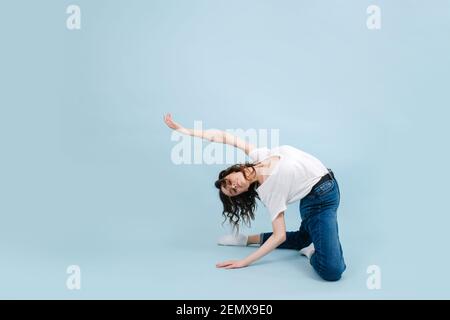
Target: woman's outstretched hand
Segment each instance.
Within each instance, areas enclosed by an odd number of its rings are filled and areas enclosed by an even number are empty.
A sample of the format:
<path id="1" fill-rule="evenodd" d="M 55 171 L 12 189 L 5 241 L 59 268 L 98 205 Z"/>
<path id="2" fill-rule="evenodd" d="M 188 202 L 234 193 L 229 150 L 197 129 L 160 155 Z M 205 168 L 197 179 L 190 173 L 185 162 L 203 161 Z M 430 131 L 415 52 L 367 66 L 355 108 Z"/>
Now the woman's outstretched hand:
<path id="1" fill-rule="evenodd" d="M 223 143 L 227 143 L 225 140 L 225 132 L 218 130 L 211 129 L 211 130 L 194 129 L 186 128 L 174 121 L 173 122 L 172 115 L 168 113 L 164 115 L 164 121 L 168 127 L 181 133 L 192 136 L 197 137 L 211 141 Z"/>
<path id="2" fill-rule="evenodd" d="M 218 268 L 231 269 L 247 267 L 249 265 L 243 260 L 228 260 L 230 261 L 226 261 L 219 263 L 217 263 L 216 266 Z"/>
<path id="3" fill-rule="evenodd" d="M 164 121 L 168 127 L 174 130 L 180 130 L 184 128 L 179 124 L 177 122 L 173 121 L 172 117 L 170 113 L 169 113 L 165 115 L 164 116 Z"/>

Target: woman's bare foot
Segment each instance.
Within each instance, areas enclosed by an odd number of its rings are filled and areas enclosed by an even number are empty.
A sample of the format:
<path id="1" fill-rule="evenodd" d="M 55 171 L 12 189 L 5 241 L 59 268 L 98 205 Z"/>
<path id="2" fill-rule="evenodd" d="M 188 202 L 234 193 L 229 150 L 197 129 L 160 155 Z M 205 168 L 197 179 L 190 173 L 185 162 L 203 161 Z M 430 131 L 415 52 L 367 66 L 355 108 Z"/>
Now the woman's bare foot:
<path id="1" fill-rule="evenodd" d="M 247 245 L 255 244 L 259 244 L 260 242 L 260 234 L 257 234 L 253 235 L 249 235 L 248 238 Z"/>

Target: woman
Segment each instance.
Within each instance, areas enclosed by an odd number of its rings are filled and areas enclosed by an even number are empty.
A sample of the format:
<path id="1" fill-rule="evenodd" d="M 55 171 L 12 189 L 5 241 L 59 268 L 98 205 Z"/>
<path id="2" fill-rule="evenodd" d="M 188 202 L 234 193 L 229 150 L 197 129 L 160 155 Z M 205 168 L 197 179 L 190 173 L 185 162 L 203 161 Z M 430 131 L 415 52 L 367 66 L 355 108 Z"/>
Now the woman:
<path id="1" fill-rule="evenodd" d="M 268 210 L 271 218 L 273 231 L 249 236 L 241 234 L 227 235 L 219 239 L 220 245 L 242 245 L 259 244 L 259 249 L 243 259 L 227 261 L 217 264 L 217 268 L 238 268 L 245 267 L 277 248 L 295 249 L 307 257 L 315 270 L 325 281 L 338 281 L 346 268 L 338 234 L 337 211 L 340 200 L 339 186 L 333 172 L 325 167 L 317 158 L 305 152 L 290 146 L 282 146 L 271 149 L 257 147 L 227 132 L 216 130 L 198 130 L 188 129 L 173 121 L 171 114 L 166 114 L 163 119 L 170 128 L 185 134 L 206 139 L 210 141 L 232 145 L 244 151 L 253 161 L 252 163 L 236 164 L 220 172 L 215 185 L 219 190 L 219 195 L 224 207 L 223 215 L 238 230 L 241 220 L 248 224 L 253 220 L 256 207 L 256 198 L 260 199 Z M 284 214 L 288 204 L 300 200 L 300 213 L 302 221 L 299 230 L 286 232 Z"/>

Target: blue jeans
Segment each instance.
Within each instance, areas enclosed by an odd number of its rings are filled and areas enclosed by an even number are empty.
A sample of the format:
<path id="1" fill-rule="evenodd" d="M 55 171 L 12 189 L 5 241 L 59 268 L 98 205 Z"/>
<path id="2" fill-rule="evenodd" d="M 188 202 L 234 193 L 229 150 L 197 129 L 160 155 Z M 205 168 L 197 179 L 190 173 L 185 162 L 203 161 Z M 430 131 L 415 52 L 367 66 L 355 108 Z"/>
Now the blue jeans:
<path id="1" fill-rule="evenodd" d="M 290 231 L 286 233 L 286 241 L 276 248 L 292 249 L 299 250 L 314 242 L 315 252 L 310 259 L 310 263 L 316 271 L 324 280 L 331 281 L 335 281 L 339 280 L 346 267 L 343 256 L 343 253 L 338 234 L 337 211 L 340 200 L 340 193 L 337 181 L 333 174 L 333 179 L 325 181 L 319 184 L 315 185 L 309 194 L 300 200 L 299 210 L 302 221 L 298 231 Z M 260 244 L 262 245 L 272 234 L 272 232 L 260 233 Z"/>

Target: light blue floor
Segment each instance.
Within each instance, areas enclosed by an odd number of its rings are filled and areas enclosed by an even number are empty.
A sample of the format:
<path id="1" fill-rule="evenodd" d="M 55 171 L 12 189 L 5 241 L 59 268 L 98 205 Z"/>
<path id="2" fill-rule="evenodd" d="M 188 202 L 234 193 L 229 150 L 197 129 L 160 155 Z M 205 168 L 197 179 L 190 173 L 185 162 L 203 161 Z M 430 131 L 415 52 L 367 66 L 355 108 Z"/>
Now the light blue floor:
<path id="1" fill-rule="evenodd" d="M 0 298 L 211 299 L 339 299 L 450 298 L 450 211 L 448 207 L 449 153 L 450 7 L 449 1 L 253 1 L 75 1 L 81 7 L 81 30 L 69 31 L 66 27 L 66 8 L 72 1 L 3 1 L 0 13 L 0 69 Z M 292 250 L 277 250 L 248 268 L 233 270 L 215 269 L 217 261 L 242 258 L 257 248 L 218 247 L 214 241 L 223 233 L 220 203 L 213 182 L 224 165 L 174 165 L 169 157 L 175 144 L 161 118 L 168 110 L 186 127 L 201 119 L 205 127 L 228 129 L 236 128 L 279 129 L 280 143 L 293 145 L 315 155 L 334 171 L 341 188 L 341 205 L 338 213 L 341 239 L 348 268 L 342 280 L 334 284 L 320 280 L 304 257 Z M 66 267 L 77 264 L 81 269 L 81 291 L 66 289 Z M 366 29 L 366 8 L 373 3 L 381 8 L 381 30 Z M 270 230 L 269 216 L 261 204 L 249 234 Z M 370 264 L 381 268 L 381 290 L 369 290 L 366 284 Z M 287 229 L 294 230 L 299 226 L 298 204 L 292 204 L 286 214 Z"/>

